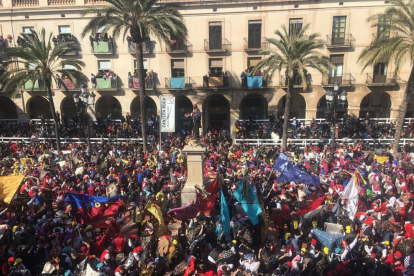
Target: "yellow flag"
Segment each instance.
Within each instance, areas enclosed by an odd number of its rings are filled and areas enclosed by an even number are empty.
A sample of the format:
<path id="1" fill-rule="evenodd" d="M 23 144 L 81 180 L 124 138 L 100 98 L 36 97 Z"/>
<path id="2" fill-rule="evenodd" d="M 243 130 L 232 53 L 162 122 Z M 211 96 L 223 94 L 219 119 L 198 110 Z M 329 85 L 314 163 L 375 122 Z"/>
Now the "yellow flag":
<path id="1" fill-rule="evenodd" d="M 33 165 L 33 159 L 31 158 L 21 158 L 20 161 L 21 159 L 21 164 L 24 165 L 29 164 Z"/>
<path id="2" fill-rule="evenodd" d="M 164 222 L 162 213 L 159 206 L 156 204 L 152 202 L 148 202 L 145 208 L 148 211 L 153 214 L 156 219 L 157 219 L 159 223 L 158 230 L 156 234 L 157 236 L 161 236 L 163 234 L 167 232 Z"/>
<path id="3" fill-rule="evenodd" d="M 379 163 L 384 164 L 386 160 L 389 160 L 389 158 L 387 155 L 386 157 L 382 156 L 375 156 L 374 159 L 376 159 Z"/>
<path id="4" fill-rule="evenodd" d="M 2 200 L 7 204 L 9 204 L 13 198 L 13 197 L 20 185 L 24 177 L 23 175 L 19 175 L 15 176 L 14 175 L 11 175 L 7 176 L 0 176 L 0 200 Z"/>

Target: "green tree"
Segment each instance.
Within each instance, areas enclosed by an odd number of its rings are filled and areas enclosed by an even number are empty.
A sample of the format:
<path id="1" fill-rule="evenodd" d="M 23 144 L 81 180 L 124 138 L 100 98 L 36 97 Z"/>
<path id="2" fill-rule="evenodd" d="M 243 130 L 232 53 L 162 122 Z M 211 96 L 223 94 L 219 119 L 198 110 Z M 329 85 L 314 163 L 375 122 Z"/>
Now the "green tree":
<path id="1" fill-rule="evenodd" d="M 82 15 L 93 15 L 93 17 L 85 27 L 82 34 L 83 37 L 90 32 L 93 36 L 102 26 L 105 30 L 112 30 L 112 36 L 114 39 L 118 37 L 122 34 L 124 41 L 128 32 L 132 41 L 135 45 L 135 54 L 137 62 L 137 71 L 139 83 L 144 84 L 145 80 L 143 61 L 143 43 L 149 44 L 151 36 L 156 37 L 159 41 L 169 45 L 171 42 L 171 36 L 180 41 L 185 41 L 187 36 L 187 29 L 183 22 L 183 18 L 178 9 L 179 5 L 173 3 L 163 4 L 156 4 L 158 0 L 106 0 L 109 5 L 99 9 L 94 8 L 84 11 Z M 147 140 L 146 131 L 145 100 L 146 93 L 144 85 L 140 85 L 139 93 L 140 97 L 140 106 L 142 123 L 143 149 L 146 153 Z"/>
<path id="2" fill-rule="evenodd" d="M 307 79 L 306 72 L 308 68 L 314 69 L 327 76 L 330 68 L 334 67 L 329 58 L 320 52 L 324 47 L 324 42 L 316 32 L 308 36 L 304 34 L 310 27 L 309 23 L 299 30 L 294 30 L 290 35 L 284 24 L 281 28 L 282 31 L 277 30 L 275 33 L 278 38 L 270 38 L 266 40 L 277 48 L 276 50 L 270 49 L 262 49 L 261 53 L 265 54 L 270 52 L 270 55 L 254 67 L 253 74 L 264 69 L 264 78 L 269 84 L 276 71 L 280 73 L 283 69 L 286 76 L 287 86 L 286 100 L 284 108 L 284 119 L 282 141 L 282 148 L 286 149 L 287 143 L 287 131 L 289 123 L 289 116 L 292 102 L 291 102 L 294 85 L 295 80 L 300 79 L 303 86 L 303 90 L 307 89 L 309 84 Z"/>
<path id="3" fill-rule="evenodd" d="M 79 50 L 75 43 L 63 43 L 56 46 L 52 47 L 52 32 L 47 36 L 44 28 L 38 33 L 33 30 L 31 34 L 21 33 L 23 39 L 29 43 L 13 48 L 7 48 L 4 53 L 5 58 L 13 58 L 13 60 L 4 63 L 8 68 L 8 77 L 5 81 L 4 91 L 11 91 L 14 97 L 23 86 L 30 80 L 33 84 L 37 81 L 42 80 L 45 85 L 45 89 L 53 118 L 56 138 L 57 150 L 60 151 L 60 138 L 57 119 L 55 109 L 52 92 L 52 83 L 57 81 L 55 77 L 56 74 L 62 74 L 67 77 L 73 82 L 87 83 L 88 79 L 81 71 L 85 64 L 81 61 L 77 59 L 71 58 L 62 59 L 62 57 L 71 52 Z M 70 70 L 64 69 L 65 64 L 73 67 L 77 70 Z M 10 63 L 16 63 L 15 69 L 11 69 Z M 68 89 L 64 83 L 62 85 L 68 93 Z M 33 87 L 31 92 L 33 95 Z"/>
<path id="4" fill-rule="evenodd" d="M 368 22 L 374 22 L 373 27 L 378 27 L 379 33 L 368 47 L 363 50 L 359 57 L 358 62 L 362 64 L 364 70 L 369 66 L 374 66 L 378 63 L 394 63 L 395 67 L 394 74 L 392 78 L 396 79 L 397 75 L 401 68 L 407 61 L 411 61 L 411 70 L 408 82 L 405 88 L 402 101 L 399 110 L 395 133 L 395 138 L 393 144 L 393 149 L 395 154 L 399 152 L 399 144 L 407 107 L 414 90 L 414 41 L 413 37 L 414 29 L 414 1 L 392 0 L 390 4 L 394 5 L 386 9 L 384 13 L 376 14 L 368 18 Z"/>

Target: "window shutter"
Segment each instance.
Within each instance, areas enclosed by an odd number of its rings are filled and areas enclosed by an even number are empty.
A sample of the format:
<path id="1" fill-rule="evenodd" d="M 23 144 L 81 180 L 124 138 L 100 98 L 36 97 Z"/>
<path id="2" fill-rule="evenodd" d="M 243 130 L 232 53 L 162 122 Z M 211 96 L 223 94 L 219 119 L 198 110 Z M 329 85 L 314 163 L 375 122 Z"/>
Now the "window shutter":
<path id="1" fill-rule="evenodd" d="M 209 26 L 222 26 L 222 22 L 220 21 L 216 21 L 218 22 L 209 22 Z"/>
<path id="2" fill-rule="evenodd" d="M 37 66 L 35 63 L 29 63 L 28 65 L 28 69 L 31 70 L 35 70 Z"/>
<path id="3" fill-rule="evenodd" d="M 101 60 L 103 61 L 98 61 L 98 69 L 101 70 L 111 70 L 111 64 L 109 60 Z"/>
<path id="4" fill-rule="evenodd" d="M 223 60 L 221 59 L 210 59 L 210 67 L 215 68 L 222 68 L 223 66 Z"/>
<path id="5" fill-rule="evenodd" d="M 59 34 L 71 34 L 71 29 L 69 25 L 64 25 L 66 26 L 59 26 Z"/>
<path id="6" fill-rule="evenodd" d="M 34 30 L 34 27 L 23 27 L 23 33 L 26 34 L 32 34 L 32 30 Z"/>
<path id="7" fill-rule="evenodd" d="M 97 33 L 99 34 L 103 32 L 104 32 L 105 28 L 105 26 L 102 26 L 98 28 Z"/>
<path id="8" fill-rule="evenodd" d="M 143 67 L 146 71 L 148 69 L 147 66 L 147 60 L 143 60 Z M 134 69 L 137 70 L 137 60 L 134 60 Z"/>
<path id="9" fill-rule="evenodd" d="M 344 59 L 344 55 L 333 55 L 332 57 L 331 55 L 331 60 L 333 64 L 343 64 Z"/>
<path id="10" fill-rule="evenodd" d="M 253 67 L 257 65 L 261 60 L 261 58 L 250 58 L 248 61 L 248 67 Z"/>
<path id="11" fill-rule="evenodd" d="M 175 69 L 184 69 L 184 60 L 173 60 L 172 63 L 172 68 Z"/>
<path id="12" fill-rule="evenodd" d="M 260 24 L 263 22 L 260 20 L 249 20 L 248 24 L 249 22 L 249 26 L 251 24 Z"/>
<path id="13" fill-rule="evenodd" d="M 75 66 L 66 64 L 64 66 L 63 64 L 63 69 L 68 70 L 75 70 L 76 69 Z"/>

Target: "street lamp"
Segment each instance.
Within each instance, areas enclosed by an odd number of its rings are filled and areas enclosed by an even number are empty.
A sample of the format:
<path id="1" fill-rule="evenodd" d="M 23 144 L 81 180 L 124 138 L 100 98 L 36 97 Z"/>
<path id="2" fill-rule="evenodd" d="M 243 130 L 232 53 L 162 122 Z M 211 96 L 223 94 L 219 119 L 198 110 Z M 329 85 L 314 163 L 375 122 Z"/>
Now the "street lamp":
<path id="1" fill-rule="evenodd" d="M 339 95 L 339 88 L 340 84 L 338 80 L 335 80 L 334 85 L 334 90 L 332 91 L 328 90 L 325 95 L 327 104 L 327 113 L 326 111 L 327 118 L 331 117 L 332 119 L 331 136 L 331 143 L 332 159 L 334 154 L 335 146 L 336 118 L 336 111 L 337 105 L 338 103 L 344 107 L 347 100 L 347 93 L 344 89 Z"/>
<path id="2" fill-rule="evenodd" d="M 90 127 L 87 113 L 87 109 L 89 105 L 95 106 L 95 98 L 96 96 L 92 91 L 90 95 L 88 91 L 87 92 L 87 87 L 84 83 L 81 86 L 81 93 L 79 96 L 76 92 L 73 96 L 74 101 L 77 109 L 77 112 L 79 119 L 80 124 L 85 123 L 87 127 L 87 141 L 89 149 L 91 148 L 90 137 Z M 89 103 L 89 98 L 91 99 L 91 103 Z"/>

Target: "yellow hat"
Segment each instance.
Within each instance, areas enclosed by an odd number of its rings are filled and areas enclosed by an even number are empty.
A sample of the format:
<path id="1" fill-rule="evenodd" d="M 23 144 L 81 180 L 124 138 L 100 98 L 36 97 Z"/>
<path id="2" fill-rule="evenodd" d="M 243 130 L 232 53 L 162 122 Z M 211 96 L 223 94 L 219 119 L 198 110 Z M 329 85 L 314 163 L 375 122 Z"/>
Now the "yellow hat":
<path id="1" fill-rule="evenodd" d="M 19 226 L 15 225 L 17 226 L 14 226 L 12 230 L 13 232 L 13 233 L 17 231 L 19 228 Z"/>
<path id="2" fill-rule="evenodd" d="M 305 253 L 307 252 L 306 248 L 301 248 L 301 251 Z"/>
<path id="3" fill-rule="evenodd" d="M 288 240 L 291 235 L 290 233 L 286 233 L 285 236 L 285 240 Z"/>
<path id="4" fill-rule="evenodd" d="M 361 241 L 369 241 L 369 239 L 365 237 L 361 239 L 363 240 Z"/>
<path id="5" fill-rule="evenodd" d="M 92 230 L 93 226 L 92 228 L 92 225 L 88 225 L 85 230 L 88 231 L 88 230 Z"/>
<path id="6" fill-rule="evenodd" d="M 346 226 L 346 231 L 344 232 L 349 233 L 351 232 L 351 226 Z"/>
<path id="7" fill-rule="evenodd" d="M 237 241 L 236 240 L 232 240 L 233 245 L 234 244 L 237 244 Z"/>
<path id="8" fill-rule="evenodd" d="M 238 233 L 241 233 L 243 231 L 239 230 L 238 229 Z"/>
<path id="9" fill-rule="evenodd" d="M 101 229 L 99 228 L 95 228 L 95 232 L 101 232 Z"/>
<path id="10" fill-rule="evenodd" d="M 329 248 L 328 247 L 324 247 L 323 250 L 326 255 L 330 254 L 329 253 Z"/>
<path id="11" fill-rule="evenodd" d="M 313 228 L 314 227 L 318 226 L 317 225 L 317 221 L 312 221 Z"/>
<path id="12" fill-rule="evenodd" d="M 385 241 L 381 243 L 384 244 L 388 246 L 390 244 L 389 241 Z"/>
<path id="13" fill-rule="evenodd" d="M 178 244 L 178 241 L 177 240 L 173 240 L 173 244 L 176 245 Z"/>
<path id="14" fill-rule="evenodd" d="M 22 259 L 21 258 L 17 258 L 14 264 L 14 265 L 18 265 L 22 263 Z"/>
<path id="15" fill-rule="evenodd" d="M 298 220 L 295 220 L 293 221 L 294 229 L 296 229 L 298 228 Z"/>

